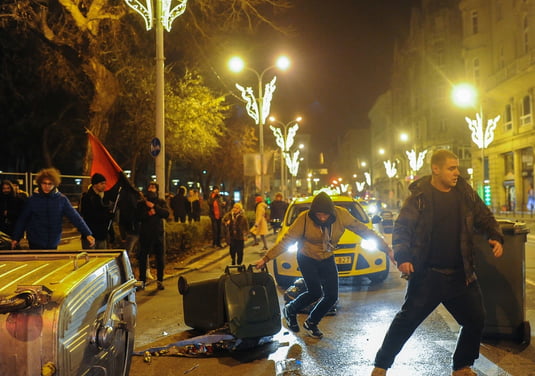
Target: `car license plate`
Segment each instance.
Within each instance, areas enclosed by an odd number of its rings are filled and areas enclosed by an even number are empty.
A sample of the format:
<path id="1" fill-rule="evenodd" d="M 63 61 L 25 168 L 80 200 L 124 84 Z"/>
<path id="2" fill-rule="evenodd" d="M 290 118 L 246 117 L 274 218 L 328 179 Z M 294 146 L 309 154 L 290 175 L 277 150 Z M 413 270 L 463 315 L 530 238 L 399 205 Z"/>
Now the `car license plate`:
<path id="1" fill-rule="evenodd" d="M 349 256 L 341 256 L 339 257 L 335 257 L 335 260 L 336 264 L 351 264 L 352 260 L 353 259 Z"/>

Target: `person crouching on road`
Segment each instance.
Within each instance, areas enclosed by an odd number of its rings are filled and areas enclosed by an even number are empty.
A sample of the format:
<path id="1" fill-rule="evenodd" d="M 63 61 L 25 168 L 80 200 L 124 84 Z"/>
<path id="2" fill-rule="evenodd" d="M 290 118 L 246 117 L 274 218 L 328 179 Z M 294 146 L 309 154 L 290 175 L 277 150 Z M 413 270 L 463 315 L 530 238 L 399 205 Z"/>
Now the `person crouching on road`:
<path id="1" fill-rule="evenodd" d="M 142 283 L 142 288 L 145 287 L 147 271 L 147 258 L 150 253 L 155 253 L 157 269 L 157 287 L 159 291 L 164 289 L 163 283 L 165 260 L 163 239 L 164 237 L 164 227 L 163 220 L 169 217 L 169 212 L 166 201 L 160 198 L 158 194 L 159 186 L 156 182 L 152 182 L 148 185 L 144 200 L 137 205 L 137 216 L 140 222 L 139 235 L 139 244 L 140 244 L 138 257 L 139 267 L 139 277 Z"/>
<path id="2" fill-rule="evenodd" d="M 283 307 L 283 315 L 289 329 L 295 332 L 299 332 L 299 326 L 297 320 L 297 313 L 314 302 L 318 301 L 310 312 L 308 317 L 302 325 L 312 338 L 321 338 L 323 334 L 318 327 L 319 322 L 338 300 L 338 273 L 333 252 L 337 245 L 340 238 L 346 229 L 350 230 L 363 238 L 372 238 L 377 241 L 379 249 L 386 253 L 393 260 L 392 250 L 379 235 L 352 216 L 348 210 L 335 205 L 329 196 L 321 191 L 313 200 L 310 209 L 300 214 L 289 228 L 284 237 L 254 264 L 257 268 L 261 268 L 268 262 L 284 252 L 297 241 L 300 245 L 297 255 L 298 264 L 308 290 Z"/>
<path id="3" fill-rule="evenodd" d="M 226 213 L 223 218 L 223 223 L 227 228 L 228 244 L 230 245 L 229 250 L 232 265 L 241 265 L 243 261 L 244 245 L 248 235 L 248 222 L 244 215 L 244 212 L 241 203 L 235 203 L 230 212 Z"/>

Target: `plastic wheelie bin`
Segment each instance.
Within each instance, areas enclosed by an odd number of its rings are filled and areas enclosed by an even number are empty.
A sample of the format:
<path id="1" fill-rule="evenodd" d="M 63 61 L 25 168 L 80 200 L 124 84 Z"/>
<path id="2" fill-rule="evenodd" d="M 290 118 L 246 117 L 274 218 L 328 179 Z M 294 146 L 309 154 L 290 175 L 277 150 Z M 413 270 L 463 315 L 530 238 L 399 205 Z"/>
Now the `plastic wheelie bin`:
<path id="1" fill-rule="evenodd" d="M 526 321 L 525 298 L 525 245 L 529 231 L 523 223 L 501 220 L 499 222 L 504 235 L 504 254 L 499 258 L 494 257 L 487 240 L 479 235 L 475 242 L 476 249 L 475 255 L 476 273 L 481 287 L 486 313 L 486 317 L 483 338 L 497 338 L 514 340 L 529 345 L 531 336 L 530 323 Z"/>

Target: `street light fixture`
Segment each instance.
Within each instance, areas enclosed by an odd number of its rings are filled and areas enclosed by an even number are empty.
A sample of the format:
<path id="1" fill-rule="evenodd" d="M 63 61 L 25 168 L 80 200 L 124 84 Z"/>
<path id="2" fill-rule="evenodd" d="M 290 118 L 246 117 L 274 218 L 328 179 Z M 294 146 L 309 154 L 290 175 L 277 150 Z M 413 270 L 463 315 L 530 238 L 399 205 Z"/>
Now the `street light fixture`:
<path id="1" fill-rule="evenodd" d="M 272 69 L 277 68 L 283 71 L 289 68 L 290 64 L 290 60 L 285 56 L 280 56 L 277 60 L 275 64 L 266 68 L 260 73 L 256 70 L 247 66 L 243 60 L 239 57 L 234 57 L 230 59 L 228 65 L 230 70 L 237 73 L 246 70 L 254 73 L 258 81 L 258 97 L 255 97 L 252 87 L 244 87 L 236 83 L 236 88 L 241 91 L 242 98 L 246 103 L 246 110 L 248 114 L 255 122 L 259 127 L 259 134 L 260 172 L 260 189 L 262 196 L 265 192 L 264 179 L 264 171 L 265 167 L 263 127 L 270 110 L 271 99 L 276 88 L 276 76 L 273 76 L 272 80 L 263 87 L 263 79 L 265 74 Z"/>
<path id="2" fill-rule="evenodd" d="M 494 139 L 494 132 L 501 117 L 500 114 L 491 119 L 487 119 L 487 123 L 485 127 L 482 121 L 484 121 L 482 105 L 481 101 L 478 97 L 478 93 L 475 87 L 467 83 L 463 83 L 453 87 L 452 94 L 451 94 L 453 102 L 460 107 L 476 107 L 477 102 L 479 102 L 479 112 L 476 113 L 476 118 L 474 119 L 465 116 L 465 119 L 471 132 L 471 139 L 481 151 L 481 182 L 485 182 L 485 161 L 484 150 L 491 144 Z M 484 187 L 481 187 L 480 195 L 483 197 L 483 193 Z M 490 202 L 486 201 L 487 206 L 491 204 Z"/>
<path id="3" fill-rule="evenodd" d="M 156 180 L 160 187 L 163 187 L 159 191 L 160 198 L 164 198 L 167 188 L 165 182 L 165 125 L 164 80 L 164 46 L 163 31 L 164 27 L 169 33 L 173 21 L 185 12 L 186 8 L 187 0 L 178 0 L 176 6 L 171 9 L 171 1 L 167 0 L 155 0 L 155 9 L 153 9 L 153 0 L 146 0 L 144 5 L 141 0 L 125 0 L 126 4 L 143 17 L 147 31 L 155 27 L 156 61 L 155 111 L 155 137 L 151 144 L 152 148 L 151 152 L 155 159 L 155 168 Z"/>
<path id="4" fill-rule="evenodd" d="M 276 120 L 273 116 L 269 118 L 270 122 L 275 123 L 281 126 L 283 129 L 269 125 L 276 138 L 276 144 L 280 147 L 281 151 L 281 160 L 280 164 L 281 174 L 281 189 L 283 197 L 287 197 L 287 181 L 285 165 L 285 159 L 289 152 L 289 150 L 293 144 L 296 133 L 299 128 L 299 122 L 303 119 L 300 116 L 293 120 L 287 123 Z"/>

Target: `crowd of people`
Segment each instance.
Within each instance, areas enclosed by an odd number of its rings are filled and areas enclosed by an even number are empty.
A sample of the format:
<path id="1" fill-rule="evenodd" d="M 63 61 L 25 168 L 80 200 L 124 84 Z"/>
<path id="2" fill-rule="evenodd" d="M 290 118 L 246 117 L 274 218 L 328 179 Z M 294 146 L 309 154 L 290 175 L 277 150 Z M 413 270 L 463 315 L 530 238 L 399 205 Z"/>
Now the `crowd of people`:
<path id="1" fill-rule="evenodd" d="M 476 230 L 487 237 L 490 248 L 496 258 L 502 255 L 504 238 L 499 225 L 491 212 L 473 189 L 460 175 L 458 156 L 447 150 L 437 150 L 431 157 L 431 174 L 414 181 L 409 187 L 411 193 L 402 206 L 393 231 L 392 250 L 382 237 L 352 216 L 348 210 L 334 205 L 330 197 L 322 192 L 315 196 L 309 209 L 299 214 L 283 237 L 271 249 L 267 247 L 268 221 L 276 233 L 288 207 L 281 194 L 277 194 L 270 207 L 260 195 L 255 196 L 254 220 L 250 224 L 240 202 L 231 202 L 222 196 L 218 187 L 214 187 L 206 201 L 208 215 L 211 221 L 212 246 L 221 248 L 226 240 L 232 265 L 242 265 L 246 239 L 251 235 L 255 246 L 261 241 L 265 255 L 254 263 L 258 269 L 287 250 L 289 245 L 299 241 L 297 261 L 307 288 L 282 309 L 287 328 L 298 333 L 297 313 L 314 303 L 302 327 L 315 339 L 324 337 L 318 324 L 338 299 L 338 272 L 333 252 L 345 229 L 364 237 L 375 239 L 380 250 L 386 253 L 408 281 L 405 301 L 393 320 L 376 355 L 372 376 L 384 376 L 408 339 L 423 321 L 439 304 L 443 304 L 461 326 L 457 347 L 453 355 L 452 372 L 454 376 L 477 375 L 471 368 L 478 357 L 485 316 L 481 293 L 473 264 L 474 256 L 473 237 Z M 40 171 L 35 178 L 37 188 L 29 197 L 15 188 L 12 182 L 3 180 L 0 201 L 0 231 L 11 238 L 11 248 L 16 249 L 25 234 L 30 249 L 57 249 L 61 237 L 63 217 L 68 218 L 81 234 L 84 248 L 107 248 L 115 206 L 106 198 L 107 182 L 103 174 L 93 173 L 88 191 L 82 195 L 78 212 L 58 189 L 61 180 L 58 169 L 48 168 Z M 169 201 L 159 198 L 159 185 L 151 181 L 144 192 L 134 197 L 135 207 L 129 215 L 128 226 L 127 233 L 137 234 L 139 242 L 139 280 L 145 287 L 149 253 L 156 256 L 157 288 L 163 290 L 164 264 L 164 221 L 169 217 L 176 222 L 191 223 L 200 221 L 201 199 L 197 191 L 180 187 Z"/>
<path id="2" fill-rule="evenodd" d="M 112 192 L 104 175 L 98 172 L 91 175 L 89 187 L 81 196 L 77 210 L 58 188 L 61 183 L 61 173 L 53 167 L 40 170 L 35 179 L 36 187 L 31 195 L 19 190 L 17 184 L 9 180 L 2 181 L 2 192 L 0 198 L 0 230 L 7 250 L 21 248 L 20 241 L 25 238 L 29 249 L 57 249 L 61 240 L 64 218 L 68 219 L 81 235 L 82 249 L 113 249 L 118 234 L 122 245 L 131 255 L 135 249 L 139 268 L 139 278 L 143 289 L 148 278 L 152 278 L 149 266 L 150 255 L 154 255 L 156 263 L 156 280 L 158 289 L 163 289 L 163 279 L 165 263 L 164 246 L 164 220 L 186 224 L 199 223 L 202 205 L 211 222 L 212 246 L 218 248 L 229 247 L 229 254 L 232 264 L 242 264 L 245 241 L 249 238 L 253 238 L 253 246 L 262 242 L 262 250 L 267 250 L 268 222 L 277 231 L 288 205 L 279 192 L 269 206 L 259 194 L 255 198 L 254 218 L 248 219 L 242 203 L 229 201 L 228 196 L 222 195 L 218 187 L 214 187 L 205 200 L 197 189 L 180 186 L 174 195 L 169 195 L 165 200 L 159 198 L 159 185 L 151 181 L 143 191 L 133 195 L 122 195 L 119 201 L 116 190 Z M 119 229 L 119 234 L 114 231 L 113 221 Z"/>

